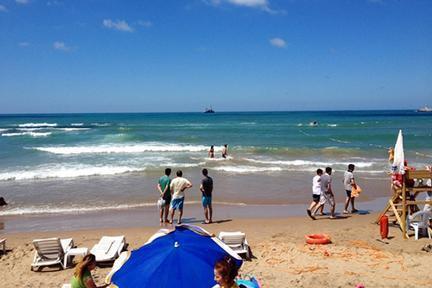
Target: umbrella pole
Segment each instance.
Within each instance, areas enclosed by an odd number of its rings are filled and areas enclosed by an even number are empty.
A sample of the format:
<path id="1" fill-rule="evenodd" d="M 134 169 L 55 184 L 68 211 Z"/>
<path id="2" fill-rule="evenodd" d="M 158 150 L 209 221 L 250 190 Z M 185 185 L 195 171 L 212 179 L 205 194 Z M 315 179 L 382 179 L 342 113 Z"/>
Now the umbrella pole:
<path id="1" fill-rule="evenodd" d="M 404 239 L 408 239 L 407 234 L 407 230 L 406 223 L 407 225 L 406 216 L 407 212 L 406 193 L 406 187 L 405 180 L 406 176 L 405 173 L 403 177 L 402 196 L 402 223 L 400 223 L 401 225 L 403 236 Z"/>

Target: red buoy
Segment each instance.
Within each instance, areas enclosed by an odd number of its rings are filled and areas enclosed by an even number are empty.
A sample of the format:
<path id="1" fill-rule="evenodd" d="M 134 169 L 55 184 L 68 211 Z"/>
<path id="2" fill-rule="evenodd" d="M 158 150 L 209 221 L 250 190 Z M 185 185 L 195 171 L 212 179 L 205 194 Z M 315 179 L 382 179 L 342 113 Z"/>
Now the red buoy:
<path id="1" fill-rule="evenodd" d="M 387 216 L 385 215 L 383 215 L 380 219 L 380 230 L 381 238 L 384 239 L 388 238 L 388 231 L 389 231 L 388 227 L 389 221 Z"/>
<path id="2" fill-rule="evenodd" d="M 327 244 L 331 243 L 331 240 L 329 236 L 325 234 L 311 234 L 309 235 L 305 235 L 306 243 L 311 244 Z"/>

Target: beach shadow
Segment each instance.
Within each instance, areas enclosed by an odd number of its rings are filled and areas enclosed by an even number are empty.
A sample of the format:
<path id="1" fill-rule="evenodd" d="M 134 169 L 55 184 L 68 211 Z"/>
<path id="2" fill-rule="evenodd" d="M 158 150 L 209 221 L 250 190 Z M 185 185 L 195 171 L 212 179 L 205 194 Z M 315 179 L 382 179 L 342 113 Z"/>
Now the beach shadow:
<path id="1" fill-rule="evenodd" d="M 182 223 L 188 224 L 195 223 L 200 223 L 204 220 L 200 220 L 193 217 L 194 218 L 184 218 L 182 219 Z M 176 223 L 175 220 L 174 223 Z"/>
<path id="2" fill-rule="evenodd" d="M 221 220 L 213 221 L 212 224 L 219 224 L 227 222 L 231 222 L 233 220 L 231 219 L 223 219 Z"/>
<path id="3" fill-rule="evenodd" d="M 336 213 L 335 218 L 330 218 L 329 216 L 325 217 L 324 215 L 324 217 L 316 218 L 316 220 L 341 220 L 346 219 L 352 217 L 349 215 L 343 215 L 337 214 Z"/>
<path id="4" fill-rule="evenodd" d="M 355 213 L 352 214 L 356 214 L 361 215 L 366 215 L 370 214 L 371 211 L 369 210 L 359 210 Z"/>

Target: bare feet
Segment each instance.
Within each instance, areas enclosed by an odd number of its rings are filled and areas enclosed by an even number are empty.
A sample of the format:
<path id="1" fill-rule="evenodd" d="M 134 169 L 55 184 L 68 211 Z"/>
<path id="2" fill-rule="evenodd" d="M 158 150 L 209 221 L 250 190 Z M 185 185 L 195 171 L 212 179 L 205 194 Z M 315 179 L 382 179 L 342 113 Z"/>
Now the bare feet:
<path id="1" fill-rule="evenodd" d="M 312 214 L 311 210 L 307 209 L 307 213 L 310 218 L 314 220 L 316 220 L 316 219 Z"/>

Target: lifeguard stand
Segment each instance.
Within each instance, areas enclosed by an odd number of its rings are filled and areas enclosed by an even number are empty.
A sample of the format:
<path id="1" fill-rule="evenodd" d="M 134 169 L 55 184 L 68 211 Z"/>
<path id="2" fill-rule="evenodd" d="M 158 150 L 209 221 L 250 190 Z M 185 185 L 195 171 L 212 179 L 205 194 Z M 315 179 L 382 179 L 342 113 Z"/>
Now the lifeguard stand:
<path id="1" fill-rule="evenodd" d="M 432 187 L 427 185 L 432 178 L 432 171 L 426 170 L 407 170 L 403 177 L 402 188 L 393 191 L 393 195 L 389 200 L 387 205 L 383 211 L 379 215 L 376 221 L 378 223 L 382 216 L 386 214 L 389 218 L 389 221 L 399 225 L 405 239 L 409 238 L 408 231 L 409 227 L 407 227 L 407 218 L 410 207 L 413 209 L 419 210 L 418 204 L 428 204 L 432 205 L 432 200 L 416 200 L 418 195 L 425 192 L 432 192 Z"/>

